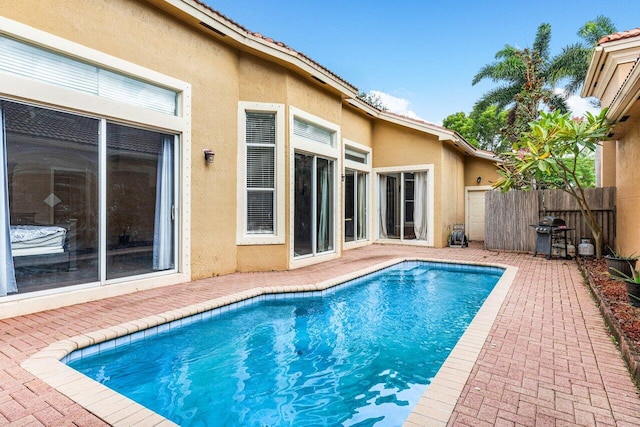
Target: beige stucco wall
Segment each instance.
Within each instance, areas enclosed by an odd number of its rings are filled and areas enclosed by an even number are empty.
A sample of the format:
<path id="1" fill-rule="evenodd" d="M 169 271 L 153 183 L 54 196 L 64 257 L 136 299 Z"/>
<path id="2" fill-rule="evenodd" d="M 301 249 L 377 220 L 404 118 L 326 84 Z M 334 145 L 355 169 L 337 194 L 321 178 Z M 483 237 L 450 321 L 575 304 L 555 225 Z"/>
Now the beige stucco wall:
<path id="1" fill-rule="evenodd" d="M 446 240 L 442 240 L 443 221 L 442 208 L 443 193 L 443 174 L 449 175 L 451 171 L 444 169 L 442 151 L 443 145 L 436 136 L 426 134 L 385 122 L 376 122 L 374 126 L 373 167 L 394 167 L 429 164 L 434 164 L 434 247 L 442 247 Z"/>
<path id="2" fill-rule="evenodd" d="M 407 128 L 384 122 L 375 122 L 373 130 L 373 167 L 391 167 L 412 165 L 429 164 L 433 163 L 436 168 L 436 175 L 439 174 L 438 170 L 441 161 L 440 154 L 442 148 L 442 144 L 436 136 L 430 135 Z"/>
<path id="3" fill-rule="evenodd" d="M 446 246 L 451 225 L 460 223 L 461 224 L 465 222 L 464 198 L 465 172 L 464 158 L 462 154 L 448 145 L 444 145 L 442 152 L 442 168 L 441 187 L 442 194 L 447 196 L 441 198 L 441 205 L 436 204 L 436 208 L 440 207 L 442 219 L 439 225 L 435 230 L 435 247 Z"/>
<path id="4" fill-rule="evenodd" d="M 240 81 L 240 101 L 276 103 L 284 104 L 287 109 L 285 116 L 289 117 L 289 105 L 337 125 L 341 124 L 341 98 L 320 89 L 317 84 L 301 79 L 282 67 L 243 53 L 239 62 Z M 290 228 L 291 224 L 289 213 L 291 208 L 290 186 L 291 180 L 291 151 L 289 121 L 285 120 L 285 188 L 283 193 L 285 198 L 285 244 L 237 246 L 237 271 L 259 271 L 282 270 L 290 268 L 291 238 Z M 338 228 L 336 246 L 336 251 L 340 253 L 342 232 Z M 336 220 L 341 227 L 340 216 Z"/>
<path id="5" fill-rule="evenodd" d="M 601 187 L 616 187 L 616 141 L 603 141 L 599 150 L 600 154 L 600 171 Z"/>
<path id="6" fill-rule="evenodd" d="M 371 148 L 373 144 L 373 127 L 372 120 L 363 116 L 363 114 L 356 111 L 351 107 L 344 105 L 342 112 L 342 120 L 341 124 L 342 136 L 345 139 L 364 145 Z"/>
<path id="7" fill-rule="evenodd" d="M 315 82 L 271 62 L 234 49 L 213 38 L 203 29 L 190 27 L 146 2 L 126 0 L 56 1 L 52 0 L 3 0 L 0 4 L 1 15 L 79 44 L 191 84 L 191 145 L 192 161 L 189 166 L 191 177 L 191 212 L 185 213 L 191 216 L 190 257 L 192 278 L 196 279 L 236 271 L 284 269 L 289 267 L 290 255 L 290 148 L 289 121 L 285 124 L 285 189 L 286 235 L 284 245 L 236 246 L 238 101 L 280 103 L 285 105 L 288 119 L 290 105 L 339 126 L 342 137 L 373 148 L 373 167 L 394 167 L 427 164 L 434 164 L 435 247 L 446 245 L 447 226 L 455 222 L 464 222 L 464 193 L 465 177 L 474 177 L 487 167 L 480 161 L 466 164 L 462 155 L 450 148 L 443 149 L 443 144 L 436 136 L 372 118 L 343 102 L 339 95 Z M 342 214 L 335 218 L 338 223 L 336 249 L 339 255 L 342 247 Z M 214 163 L 206 164 L 202 155 L 203 149 L 212 149 L 215 153 Z M 337 199 L 342 205 L 342 192 Z"/>
<path id="8" fill-rule="evenodd" d="M 616 236 L 617 245 L 623 254 L 640 254 L 640 184 L 640 168 L 637 167 L 640 163 L 640 123 L 636 123 L 626 134 L 623 139 L 618 141 L 616 157 L 617 161 L 616 176 L 617 231 Z"/>
<path id="9" fill-rule="evenodd" d="M 242 53 L 239 62 L 239 100 L 247 102 L 274 103 L 287 104 L 287 71 L 281 67 L 257 57 Z M 283 270 L 288 267 L 288 251 L 289 247 L 288 232 L 288 227 L 284 228 L 287 237 L 284 244 L 263 245 L 246 245 L 237 247 L 237 271 L 258 271 Z M 288 156 L 285 154 L 285 170 L 286 178 L 284 182 L 288 182 L 289 172 Z M 286 211 L 288 212 L 289 194 L 284 190 Z M 285 119 L 285 140 L 288 141 L 288 123 Z M 284 151 L 288 153 L 288 143 Z M 233 142 L 237 141 L 239 137 L 235 137 Z M 235 209 L 235 205 L 227 207 Z M 236 115 L 235 124 L 238 120 Z M 234 216 L 234 225 L 236 220 Z"/>
<path id="10" fill-rule="evenodd" d="M 482 186 L 491 185 L 499 176 L 497 172 L 497 166 L 494 161 L 469 156 L 465 156 L 464 167 L 465 171 L 464 184 L 466 186 Z M 477 177 L 481 177 L 481 183 L 477 182 Z"/>
<path id="11" fill-rule="evenodd" d="M 0 4 L 0 15 L 10 18 L 44 31 L 186 82 L 192 85 L 192 155 L 191 174 L 192 178 L 191 247 L 192 277 L 199 278 L 236 270 L 235 220 L 235 208 L 236 192 L 236 158 L 238 81 L 238 56 L 236 52 L 142 2 L 125 0 L 45 1 L 3 0 Z M 216 152 L 214 163 L 207 165 L 200 154 L 207 147 Z"/>

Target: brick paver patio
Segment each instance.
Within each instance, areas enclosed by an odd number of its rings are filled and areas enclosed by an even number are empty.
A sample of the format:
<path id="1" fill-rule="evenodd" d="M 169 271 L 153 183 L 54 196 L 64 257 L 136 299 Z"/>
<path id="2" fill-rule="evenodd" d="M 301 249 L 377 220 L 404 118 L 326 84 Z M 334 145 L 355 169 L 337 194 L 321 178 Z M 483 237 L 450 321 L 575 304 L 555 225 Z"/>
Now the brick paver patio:
<path id="1" fill-rule="evenodd" d="M 374 265 L 391 258 L 418 256 L 428 258 L 500 263 L 518 267 L 517 276 L 501 308 L 449 422 L 453 426 L 557 426 L 572 425 L 595 426 L 640 426 L 640 398 L 620 355 L 606 331 L 604 323 L 574 262 L 531 257 L 527 254 L 488 252 L 477 247 L 434 249 L 389 245 L 375 245 L 344 252 L 341 259 L 287 272 L 232 274 L 14 318 L 0 320 L 0 425 L 20 426 L 25 425 L 105 425 L 100 419 L 23 369 L 20 365 L 27 358 L 54 342 L 85 333 L 259 286 L 283 286 L 315 283 Z"/>

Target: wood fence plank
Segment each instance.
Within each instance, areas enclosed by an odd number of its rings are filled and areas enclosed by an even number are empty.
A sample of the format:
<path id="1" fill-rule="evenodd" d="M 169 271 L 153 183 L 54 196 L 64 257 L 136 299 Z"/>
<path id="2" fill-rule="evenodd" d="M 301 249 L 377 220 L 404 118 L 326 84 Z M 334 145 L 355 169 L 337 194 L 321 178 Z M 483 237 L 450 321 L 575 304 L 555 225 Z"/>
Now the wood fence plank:
<path id="1" fill-rule="evenodd" d="M 582 216 L 577 203 L 569 194 L 560 190 L 542 190 L 526 191 L 514 190 L 504 193 L 494 190 L 486 193 L 485 208 L 485 248 L 492 250 L 501 250 L 533 252 L 535 245 L 536 234 L 532 224 L 537 224 L 545 215 L 562 217 L 569 228 L 576 228 L 567 235 L 576 248 L 582 238 L 591 238 L 593 244 L 593 237 Z M 586 197 L 602 228 L 604 249 L 608 246 L 615 249 L 615 187 L 586 189 Z"/>

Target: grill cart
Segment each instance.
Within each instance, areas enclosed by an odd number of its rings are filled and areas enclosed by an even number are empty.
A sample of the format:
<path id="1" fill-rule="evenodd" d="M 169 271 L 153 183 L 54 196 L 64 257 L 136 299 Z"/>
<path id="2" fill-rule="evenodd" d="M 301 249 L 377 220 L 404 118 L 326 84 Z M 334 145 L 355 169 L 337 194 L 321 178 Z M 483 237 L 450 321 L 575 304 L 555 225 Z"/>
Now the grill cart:
<path id="1" fill-rule="evenodd" d="M 566 259 L 571 259 L 568 249 L 568 245 L 567 232 L 575 229 L 567 228 L 564 220 L 560 217 L 546 216 L 538 223 L 530 226 L 535 228 L 536 234 L 536 243 L 533 257 L 537 257 L 538 252 L 545 254 L 547 259 L 551 259 L 553 249 L 559 249 L 560 255 Z"/>

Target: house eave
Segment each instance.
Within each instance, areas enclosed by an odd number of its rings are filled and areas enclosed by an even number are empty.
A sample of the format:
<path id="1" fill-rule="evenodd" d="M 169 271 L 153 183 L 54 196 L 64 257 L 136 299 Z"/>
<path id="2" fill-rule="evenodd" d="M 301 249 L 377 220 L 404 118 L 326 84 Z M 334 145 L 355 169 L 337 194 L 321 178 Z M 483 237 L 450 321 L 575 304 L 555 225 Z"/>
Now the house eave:
<path id="1" fill-rule="evenodd" d="M 215 13 L 213 9 L 196 0 L 145 0 L 178 19 L 220 41 L 237 49 L 280 64 L 307 78 L 337 94 L 343 98 L 356 97 L 358 92 L 357 88 L 340 78 L 301 53 L 283 44 L 264 37 L 257 33 L 252 33 L 239 25 Z"/>

